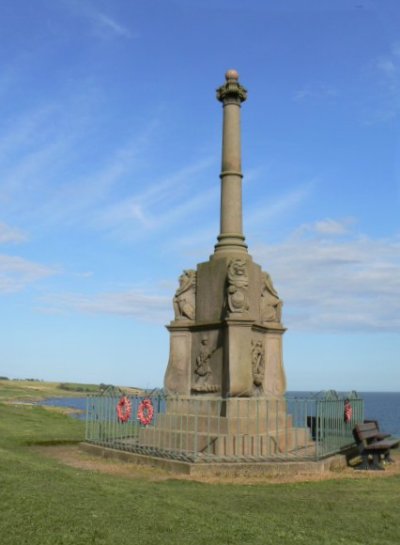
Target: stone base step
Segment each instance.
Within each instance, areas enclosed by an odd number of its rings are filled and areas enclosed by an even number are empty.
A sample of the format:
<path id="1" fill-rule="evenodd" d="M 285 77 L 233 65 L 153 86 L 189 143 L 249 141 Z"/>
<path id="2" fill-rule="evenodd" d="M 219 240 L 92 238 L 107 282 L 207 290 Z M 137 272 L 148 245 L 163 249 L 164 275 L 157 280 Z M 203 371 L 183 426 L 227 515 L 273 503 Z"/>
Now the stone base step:
<path id="1" fill-rule="evenodd" d="M 288 428 L 281 430 L 272 430 L 267 433 L 255 434 L 246 433 L 238 434 L 224 434 L 198 433 L 191 431 L 182 431 L 164 430 L 156 427 L 140 429 L 138 445 L 142 447 L 149 447 L 174 452 L 214 455 L 218 457 L 266 457 L 286 454 L 308 448 L 313 445 L 308 428 Z"/>
<path id="2" fill-rule="evenodd" d="M 284 397 L 262 397 L 242 398 L 238 397 L 225 399 L 202 396 L 191 396 L 189 397 L 169 398 L 166 403 L 166 414 L 183 416 L 188 415 L 202 415 L 207 417 L 244 418 L 264 418 L 270 415 L 285 413 L 287 412 L 287 403 Z"/>
<path id="3" fill-rule="evenodd" d="M 292 416 L 283 411 L 266 414 L 262 417 L 258 415 L 247 417 L 232 417 L 228 418 L 215 416 L 197 415 L 158 414 L 155 426 L 159 430 L 177 432 L 183 432 L 196 431 L 197 433 L 233 435 L 248 434 L 256 435 L 266 433 L 271 429 L 278 430 L 284 430 L 293 427 Z"/>

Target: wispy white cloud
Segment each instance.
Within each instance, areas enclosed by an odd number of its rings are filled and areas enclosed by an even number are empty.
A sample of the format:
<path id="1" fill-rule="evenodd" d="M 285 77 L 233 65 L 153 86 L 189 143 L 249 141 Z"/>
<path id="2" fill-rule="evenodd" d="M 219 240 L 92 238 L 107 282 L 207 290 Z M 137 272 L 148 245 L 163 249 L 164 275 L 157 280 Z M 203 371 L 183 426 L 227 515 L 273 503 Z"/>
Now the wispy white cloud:
<path id="1" fill-rule="evenodd" d="M 326 220 L 317 221 L 315 224 L 315 231 L 320 234 L 329 235 L 343 235 L 347 233 L 349 228 L 349 224 L 353 223 L 352 219 L 342 221 L 338 221 L 330 219 L 324 219 Z"/>
<path id="2" fill-rule="evenodd" d="M 24 111 L 19 117 L 10 119 L 5 126 L 3 121 L 3 129 L 0 135 L 0 164 L 5 162 L 17 151 L 35 148 L 38 144 L 38 137 L 43 139 L 43 128 L 48 122 L 48 126 L 51 126 L 51 117 L 54 112 L 54 105 L 48 104 L 45 106 L 40 106 L 30 111 Z"/>
<path id="3" fill-rule="evenodd" d="M 350 217 L 337 220 L 335 220 L 328 218 L 311 223 L 301 225 L 296 231 L 296 235 L 303 235 L 308 234 L 320 236 L 320 235 L 327 236 L 338 236 L 348 234 L 350 229 L 354 224 L 356 222 L 355 218 Z"/>
<path id="4" fill-rule="evenodd" d="M 260 263 L 271 275 L 284 303 L 284 322 L 292 331 L 331 332 L 400 332 L 400 238 L 395 236 L 384 239 L 376 239 L 351 233 L 349 220 L 319 220 L 306 228 L 301 226 L 282 242 L 272 245 L 260 245 L 253 247 L 251 252 L 256 262 Z M 42 310 L 56 312 L 64 311 L 97 314 L 114 314 L 161 324 L 172 318 L 171 300 L 174 290 L 170 285 L 170 293 L 166 296 L 165 282 L 162 290 L 150 286 L 146 288 L 109 291 L 91 295 L 71 293 L 53 294 L 42 301 Z"/>
<path id="5" fill-rule="evenodd" d="M 203 184 L 196 183 L 203 174 L 215 161 L 211 158 L 206 158 L 195 162 L 157 181 L 153 181 L 144 191 L 140 191 L 109 206 L 105 206 L 96 213 L 93 220 L 95 224 L 106 227 L 121 236 L 130 238 L 144 236 L 152 231 L 158 232 L 170 226 L 185 217 L 192 216 L 208 206 L 212 200 L 217 198 L 218 186 L 203 190 Z"/>
<path id="6" fill-rule="evenodd" d="M 133 36 L 132 32 L 127 28 L 108 15 L 100 12 L 92 12 L 95 23 L 103 30 L 111 32 L 118 36 L 129 38 Z"/>
<path id="7" fill-rule="evenodd" d="M 17 228 L 11 227 L 4 223 L 0 221 L 0 244 L 19 243 L 27 241 L 28 237 L 26 233 Z"/>
<path id="8" fill-rule="evenodd" d="M 268 197 L 246 205 L 244 211 L 244 232 L 250 239 L 253 234 L 263 232 L 266 226 L 280 218 L 286 217 L 305 203 L 307 199 L 312 193 L 315 183 L 311 181 L 293 190 L 277 195 Z M 168 247 L 183 252 L 188 256 L 199 255 L 208 255 L 213 246 L 217 241 L 217 236 L 219 228 L 217 220 L 214 221 L 211 227 L 209 222 L 206 226 L 204 224 L 195 229 L 175 235 L 174 239 L 168 243 Z M 218 213 L 218 196 L 220 189 L 216 185 L 208 194 L 204 195 L 207 203 L 212 203 L 215 209 L 216 217 Z"/>
<path id="9" fill-rule="evenodd" d="M 262 224 L 270 221 L 275 218 L 282 216 L 299 207 L 310 195 L 315 185 L 315 181 L 312 180 L 295 189 L 289 191 L 274 198 L 264 199 L 262 202 L 252 206 L 245 214 L 246 220 L 246 226 L 251 229 Z"/>
<path id="10" fill-rule="evenodd" d="M 0 214 L 2 204 L 8 214 L 24 218 L 26 224 L 37 226 L 71 225 L 76 224 L 89 226 L 95 216 L 108 207 L 115 197 L 113 193 L 122 190 L 129 176 L 133 180 L 136 166 L 142 162 L 158 124 L 157 120 L 150 120 L 144 127 L 131 129 L 135 134 L 111 146 L 104 155 L 92 160 L 93 121 L 99 122 L 95 100 L 87 108 L 85 100 L 75 96 L 67 100 L 69 108 L 60 102 L 51 107 L 25 112 L 24 119 L 15 124 L 10 122 L 0 133 Z M 86 88 L 81 91 L 86 95 Z"/>
<path id="11" fill-rule="evenodd" d="M 99 141 L 103 151 L 105 146 L 103 130 L 107 115 L 100 112 L 101 100 L 88 101 L 83 98 L 91 95 L 91 87 L 85 84 L 70 95 L 24 112 L 19 118 L 7 120 L 0 128 L 0 215 L 2 211 L 13 222 L 22 217 L 28 230 L 53 228 L 78 227 L 88 232 L 102 232 L 108 237 L 124 240 L 159 232 L 185 218 L 195 218 L 197 213 L 206 210 L 218 191 L 218 183 L 213 190 L 205 183 L 204 174 L 216 161 L 214 157 L 203 158 L 163 177 L 149 180 L 153 169 L 147 167 L 153 161 L 156 151 L 154 147 L 160 132 L 160 120 L 153 118 L 139 125 L 131 125 L 130 133 L 125 129 L 123 138 L 113 141 L 104 154 L 100 152 L 93 158 L 93 148 Z M 94 134 L 95 128 L 100 127 L 100 134 Z"/>
<path id="12" fill-rule="evenodd" d="M 76 92 L 26 110 L 19 116 L 13 115 L 2 121 L 0 132 L 0 206 L 5 203 L 8 212 L 13 213 L 17 216 L 26 215 L 35 219 L 47 217 L 40 210 L 52 199 L 66 178 L 71 179 L 77 162 L 84 163 L 88 145 L 81 143 L 92 138 L 91 129 L 92 117 L 97 105 L 96 92 L 92 92 L 91 86 L 83 84 Z"/>
<path id="13" fill-rule="evenodd" d="M 93 4 L 91 5 L 81 0 L 71 0 L 67 5 L 68 9 L 76 16 L 83 18 L 88 22 L 94 35 L 100 38 L 106 38 L 113 37 L 129 39 L 137 36 L 137 34 L 119 21 L 115 16 L 95 8 Z"/>
<path id="14" fill-rule="evenodd" d="M 65 182 L 59 185 L 43 205 L 47 222 L 72 224 L 78 222 L 82 224 L 83 219 L 87 224 L 89 217 L 92 217 L 98 213 L 99 208 L 106 207 L 105 200 L 111 197 L 112 191 L 125 176 L 134 171 L 135 164 L 143 149 L 143 143 L 137 138 L 132 138 L 115 149 L 109 151 L 109 157 L 103 159 L 101 163 L 85 176 L 79 176 L 75 178 L 67 178 Z"/>
<path id="15" fill-rule="evenodd" d="M 366 117 L 366 124 L 369 125 L 377 123 L 384 123 L 397 118 L 400 113 L 400 43 L 394 43 L 391 48 L 386 54 L 373 59 L 372 64 L 372 68 L 369 74 L 370 79 L 373 79 L 373 85 L 378 85 L 377 94 L 370 95 L 375 102 L 369 106 L 369 112 Z"/>
<path id="16" fill-rule="evenodd" d="M 339 93 L 337 89 L 331 85 L 325 83 L 319 82 L 316 82 L 305 85 L 294 93 L 293 98 L 294 101 L 299 102 L 305 101 L 310 99 L 317 100 L 337 97 Z"/>
<path id="17" fill-rule="evenodd" d="M 167 247 L 176 253 L 182 254 L 191 258 L 199 258 L 199 256 L 208 256 L 213 247 L 217 242 L 217 238 L 218 232 L 217 225 L 210 227 L 202 227 L 196 230 L 186 231 L 174 237 L 175 238 L 167 243 Z"/>
<path id="18" fill-rule="evenodd" d="M 53 268 L 30 261 L 17 256 L 0 255 L 0 294 L 12 293 L 21 291 L 31 284 L 35 283 L 60 272 Z"/>
<path id="19" fill-rule="evenodd" d="M 400 43 L 394 42 L 388 52 L 384 55 L 379 56 L 374 60 L 374 64 L 377 71 L 382 75 L 387 78 L 391 79 L 399 75 L 400 67 Z"/>
<path id="20" fill-rule="evenodd" d="M 2 187 L 0 190 L 0 201 L 10 204 L 12 209 L 20 209 L 25 207 L 29 208 L 28 197 L 32 198 L 31 203 L 35 201 L 35 194 L 40 195 L 40 189 L 45 186 L 48 179 L 52 177 L 56 168 L 56 164 L 63 155 L 67 148 L 67 143 L 57 140 L 47 146 L 39 147 L 27 153 L 22 157 L 7 168 L 2 170 L 3 182 Z M 38 209 L 31 209 L 30 213 L 34 212 Z"/>
<path id="21" fill-rule="evenodd" d="M 380 58 L 379 60 L 378 58 L 376 65 L 378 70 L 380 71 L 386 76 L 393 77 L 391 76 L 395 75 L 398 70 L 398 68 L 393 60 L 389 58 Z"/>
<path id="22" fill-rule="evenodd" d="M 46 313 L 75 312 L 90 314 L 106 314 L 117 315 L 155 323 L 162 324 L 171 319 L 171 297 L 161 295 L 148 293 L 138 290 L 128 290 L 121 292 L 102 292 L 92 295 L 79 294 L 73 293 L 55 294 L 47 297 L 42 300 L 39 310 Z"/>
<path id="23" fill-rule="evenodd" d="M 260 245 L 251 251 L 255 261 L 261 263 L 264 269 L 269 271 L 284 302 L 284 322 L 292 331 L 331 332 L 400 332 L 400 238 L 374 239 L 364 236 L 344 236 L 339 228 L 327 238 L 324 228 L 320 238 L 320 221 L 313 225 L 315 237 L 306 236 L 299 229 L 281 243 L 269 246 Z M 99 293 L 92 295 L 67 293 L 50 295 L 42 303 L 42 310 L 58 312 L 63 311 L 97 314 L 114 314 L 161 324 L 171 319 L 172 315 L 171 299 L 173 295 L 173 288 L 168 296 L 149 286 L 149 288 Z M 347 229 L 348 223 L 342 222 Z"/>
<path id="24" fill-rule="evenodd" d="M 268 246 L 260 246 L 252 253 L 272 275 L 285 303 L 285 320 L 288 326 L 296 330 L 321 331 L 393 331 L 398 332 L 400 328 L 400 240 L 397 236 L 390 239 L 374 239 L 364 236 L 352 236 L 336 239 L 333 232 L 330 237 L 319 236 L 318 221 L 315 225 L 315 237 L 303 236 L 300 229 L 292 236 L 279 245 Z M 338 228 L 338 235 L 343 235 Z"/>

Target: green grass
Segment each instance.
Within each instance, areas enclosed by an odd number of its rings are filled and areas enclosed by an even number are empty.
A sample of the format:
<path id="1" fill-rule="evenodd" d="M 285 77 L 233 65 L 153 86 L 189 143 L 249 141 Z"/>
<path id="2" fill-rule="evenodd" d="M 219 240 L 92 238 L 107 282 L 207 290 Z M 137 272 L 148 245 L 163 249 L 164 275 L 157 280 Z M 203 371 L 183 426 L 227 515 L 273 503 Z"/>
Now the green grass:
<path id="1" fill-rule="evenodd" d="M 93 394 L 100 393 L 104 385 L 72 383 L 64 383 L 23 380 L 0 380 L 0 401 L 36 401 L 51 397 L 74 397 L 85 396 L 88 394 Z M 141 392 L 139 388 L 123 387 L 120 389 L 129 394 L 137 394 Z"/>
<path id="2" fill-rule="evenodd" d="M 0 405 L 0 544 L 5 545 L 134 545 L 240 545 L 298 544 L 317 545 L 375 545 L 399 544 L 400 540 L 399 503 L 400 478 L 395 476 L 381 479 L 358 479 L 290 484 L 238 485 L 232 484 L 207 484 L 174 479 L 156 482 L 143 478 L 126 478 L 70 468 L 41 454 L 30 445 L 78 441 L 83 438 L 83 424 L 60 414 L 55 414 L 39 407 Z"/>
<path id="3" fill-rule="evenodd" d="M 99 392 L 99 385 L 72 385 L 67 389 L 60 388 L 60 383 L 44 382 L 39 381 L 11 380 L 0 380 L 0 401 L 10 401 L 14 400 L 29 401 L 35 401 L 50 397 L 76 397 L 80 395 L 86 395 L 86 393 L 76 388 L 89 388 L 93 392 Z"/>

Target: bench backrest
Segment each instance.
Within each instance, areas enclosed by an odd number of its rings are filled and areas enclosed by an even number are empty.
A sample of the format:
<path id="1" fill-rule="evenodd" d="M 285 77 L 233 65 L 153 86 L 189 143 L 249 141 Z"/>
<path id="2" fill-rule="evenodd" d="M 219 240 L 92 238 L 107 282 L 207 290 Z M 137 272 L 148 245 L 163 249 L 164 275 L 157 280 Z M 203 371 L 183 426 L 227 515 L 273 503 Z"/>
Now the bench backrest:
<path id="1" fill-rule="evenodd" d="M 354 428 L 353 433 L 355 439 L 357 443 L 359 443 L 367 440 L 372 439 L 378 435 L 379 435 L 379 430 L 375 422 L 369 422 L 367 423 L 359 424 Z"/>

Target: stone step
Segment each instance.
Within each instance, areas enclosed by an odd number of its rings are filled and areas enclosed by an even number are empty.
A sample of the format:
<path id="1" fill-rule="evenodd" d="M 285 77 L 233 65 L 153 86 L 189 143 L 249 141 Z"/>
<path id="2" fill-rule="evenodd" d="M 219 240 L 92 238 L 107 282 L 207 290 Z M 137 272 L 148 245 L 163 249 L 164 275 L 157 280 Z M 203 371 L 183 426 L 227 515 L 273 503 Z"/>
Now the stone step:
<path id="1" fill-rule="evenodd" d="M 218 457 L 263 457 L 285 455 L 298 452 L 313 445 L 308 428 L 289 428 L 282 430 L 272 430 L 268 433 L 256 434 L 247 433 L 237 434 L 222 434 L 196 433 L 192 431 L 178 431 L 164 430 L 154 427 L 140 429 L 138 445 L 142 447 L 149 447 L 179 453 L 190 453 L 208 455 L 214 455 Z"/>
<path id="2" fill-rule="evenodd" d="M 250 398 L 233 398 L 225 399 L 201 396 L 197 397 L 189 397 L 169 398 L 166 403 L 166 413 L 177 415 L 196 415 L 220 417 L 233 418 L 250 418 L 256 416 L 260 418 L 279 413 L 287 412 L 287 402 L 283 397 L 275 398 L 256 397 Z"/>
<path id="3" fill-rule="evenodd" d="M 175 431 L 182 432 L 195 431 L 199 433 L 218 434 L 254 434 L 267 433 L 270 429 L 281 430 L 287 429 L 292 427 L 292 417 L 283 412 L 273 414 L 269 414 L 263 417 L 254 416 L 252 417 L 233 417 L 229 418 L 213 416 L 191 415 L 158 414 L 155 426 L 159 429 L 166 431 Z"/>

